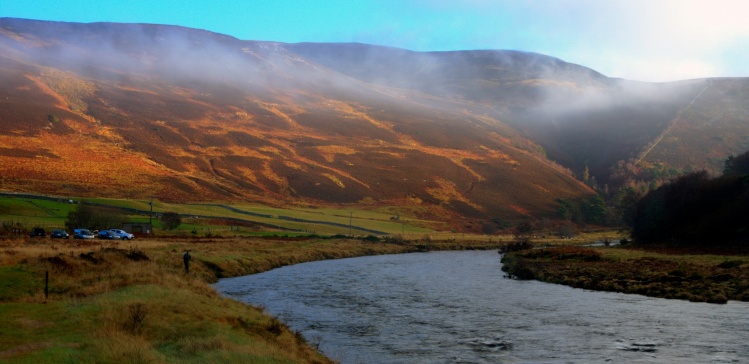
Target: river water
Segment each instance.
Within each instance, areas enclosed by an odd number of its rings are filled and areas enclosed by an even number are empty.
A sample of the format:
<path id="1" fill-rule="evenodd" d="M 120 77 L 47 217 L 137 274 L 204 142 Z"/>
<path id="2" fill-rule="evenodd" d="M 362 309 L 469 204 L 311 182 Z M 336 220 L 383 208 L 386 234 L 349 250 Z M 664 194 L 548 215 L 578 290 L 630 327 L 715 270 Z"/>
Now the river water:
<path id="1" fill-rule="evenodd" d="M 250 304 L 264 307 L 267 312 L 280 318 L 329 357 L 342 363 L 701 363 L 749 362 L 749 303 L 736 302 L 720 305 L 651 298 L 637 295 L 589 291 L 533 281 L 520 281 L 504 278 L 499 255 L 494 251 L 465 251 L 388 255 L 314 262 L 285 267 L 260 274 L 221 280 L 213 286 L 224 295 Z"/>

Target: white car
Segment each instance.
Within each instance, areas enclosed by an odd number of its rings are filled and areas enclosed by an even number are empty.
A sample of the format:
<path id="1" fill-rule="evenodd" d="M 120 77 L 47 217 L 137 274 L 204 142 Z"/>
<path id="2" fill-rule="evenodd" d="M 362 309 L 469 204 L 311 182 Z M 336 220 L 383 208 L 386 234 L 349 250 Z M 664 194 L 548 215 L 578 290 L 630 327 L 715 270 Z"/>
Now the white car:
<path id="1" fill-rule="evenodd" d="M 129 240 L 134 238 L 134 235 L 130 233 L 125 232 L 124 230 L 118 229 L 110 229 L 109 232 L 114 235 L 115 238 L 118 239 Z"/>

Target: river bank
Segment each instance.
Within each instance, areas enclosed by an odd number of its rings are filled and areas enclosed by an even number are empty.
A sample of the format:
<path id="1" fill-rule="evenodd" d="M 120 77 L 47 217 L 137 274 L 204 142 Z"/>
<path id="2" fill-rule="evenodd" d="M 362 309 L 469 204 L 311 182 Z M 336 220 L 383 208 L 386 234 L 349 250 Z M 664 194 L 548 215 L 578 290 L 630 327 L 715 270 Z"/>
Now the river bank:
<path id="1" fill-rule="evenodd" d="M 331 361 L 312 348 L 299 333 L 289 329 L 284 323 L 256 308 L 220 296 L 210 285 L 220 278 L 245 275 L 303 262 L 369 255 L 403 253 L 431 250 L 496 249 L 496 242 L 428 241 L 424 242 L 300 239 L 189 238 L 127 241 L 24 239 L 0 241 L 0 315 L 5 318 L 0 324 L 0 361 L 8 360 L 19 363 L 173 363 L 199 363 L 210 362 L 233 363 L 255 362 L 264 363 L 327 363 Z M 182 256 L 188 249 L 192 257 L 189 273 L 185 273 Z"/>
<path id="2" fill-rule="evenodd" d="M 674 249 L 666 250 L 647 250 L 624 247 L 582 247 L 567 246 L 511 252 L 502 256 L 503 270 L 513 277 L 521 279 L 533 279 L 546 282 L 593 290 L 638 294 L 654 297 L 687 300 L 695 302 L 726 303 L 728 300 L 749 301 L 749 256 L 744 255 L 698 254 L 690 251 Z"/>

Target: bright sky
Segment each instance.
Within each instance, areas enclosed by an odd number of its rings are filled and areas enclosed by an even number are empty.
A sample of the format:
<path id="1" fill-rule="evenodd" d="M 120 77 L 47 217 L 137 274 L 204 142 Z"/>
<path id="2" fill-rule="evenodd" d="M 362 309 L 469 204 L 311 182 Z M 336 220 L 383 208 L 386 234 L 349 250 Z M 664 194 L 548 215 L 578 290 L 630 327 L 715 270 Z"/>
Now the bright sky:
<path id="1" fill-rule="evenodd" d="M 37 0 L 1 0 L 0 17 L 79 22 L 107 21 L 170 24 L 198 28 L 230 35 L 240 39 L 288 42 L 357 42 L 390 46 L 419 51 L 486 49 L 507 49 L 537 52 L 589 67 L 608 76 L 654 82 L 706 77 L 749 77 L 749 0 L 372 0 L 69 0 L 59 1 Z"/>

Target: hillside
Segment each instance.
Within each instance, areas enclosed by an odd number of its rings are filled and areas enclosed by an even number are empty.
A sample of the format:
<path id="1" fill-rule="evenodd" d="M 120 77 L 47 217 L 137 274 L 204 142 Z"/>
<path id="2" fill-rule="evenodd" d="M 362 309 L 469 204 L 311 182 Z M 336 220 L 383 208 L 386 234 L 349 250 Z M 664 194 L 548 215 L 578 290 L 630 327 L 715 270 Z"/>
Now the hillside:
<path id="1" fill-rule="evenodd" d="M 224 35 L 180 27 L 139 24 L 81 24 L 4 19 L 0 21 L 0 128 L 0 189 L 64 195 L 144 198 L 151 196 L 164 201 L 246 200 L 275 204 L 366 204 L 453 220 L 457 218 L 518 220 L 533 216 L 553 216 L 556 198 L 580 198 L 592 192 L 561 167 L 545 158 L 536 144 L 503 122 L 460 100 L 358 80 L 295 54 L 277 43 L 241 41 Z"/>
<path id="2" fill-rule="evenodd" d="M 543 147 L 548 157 L 572 170 L 581 177 L 586 166 L 599 182 L 622 186 L 629 180 L 648 181 L 673 177 L 685 171 L 705 169 L 714 174 L 720 173 L 726 156 L 739 154 L 749 148 L 749 78 L 694 80 L 656 84 L 608 78 L 591 69 L 539 54 L 511 51 L 416 52 L 361 44 L 325 44 L 303 43 L 287 46 L 288 49 L 337 71 L 366 82 L 409 89 L 452 100 L 467 101 L 467 107 L 502 121 Z"/>
<path id="3" fill-rule="evenodd" d="M 609 78 L 593 70 L 541 54 L 497 50 L 421 52 L 361 44 L 282 43 L 247 41 L 202 30 L 151 24 L 67 23 L 1 18 L 0 33 L 0 190 L 79 196 L 154 198 L 165 201 L 238 201 L 315 206 L 356 204 L 451 221 L 460 229 L 482 220 L 518 221 L 529 218 L 554 217 L 558 199 L 580 199 L 593 193 L 581 180 L 587 168 L 598 185 L 618 186 L 664 180 L 691 170 L 704 169 L 718 174 L 726 157 L 749 150 L 749 110 L 746 102 L 749 89 L 748 79 L 713 79 L 654 84 Z"/>

